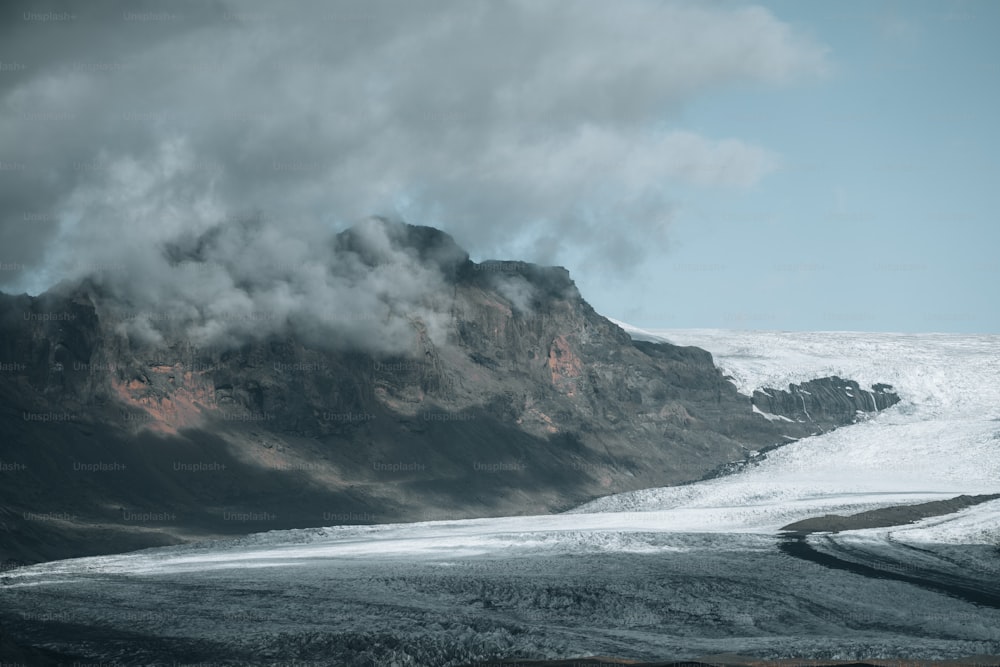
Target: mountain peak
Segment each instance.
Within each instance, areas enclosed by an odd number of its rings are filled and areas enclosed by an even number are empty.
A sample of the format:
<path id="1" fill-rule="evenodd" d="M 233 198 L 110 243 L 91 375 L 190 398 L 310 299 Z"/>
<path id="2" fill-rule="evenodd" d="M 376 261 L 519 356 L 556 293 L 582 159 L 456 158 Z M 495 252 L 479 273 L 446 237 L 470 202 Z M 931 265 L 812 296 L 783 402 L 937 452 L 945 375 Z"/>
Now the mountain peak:
<path id="1" fill-rule="evenodd" d="M 369 267 L 392 260 L 392 252 L 404 251 L 413 252 L 422 263 L 438 266 L 445 275 L 453 276 L 469 262 L 469 254 L 447 233 L 434 227 L 409 224 L 401 221 L 394 221 L 381 216 L 373 216 L 336 235 L 334 247 L 337 252 L 349 252 L 355 254 Z"/>

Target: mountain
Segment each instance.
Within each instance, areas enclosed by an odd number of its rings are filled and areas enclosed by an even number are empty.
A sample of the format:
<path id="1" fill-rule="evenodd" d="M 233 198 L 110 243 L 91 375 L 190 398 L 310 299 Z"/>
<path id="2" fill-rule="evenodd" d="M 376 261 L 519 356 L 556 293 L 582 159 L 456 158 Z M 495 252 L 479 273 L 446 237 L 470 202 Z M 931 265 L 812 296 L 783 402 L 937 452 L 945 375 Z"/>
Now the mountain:
<path id="1" fill-rule="evenodd" d="M 204 537 L 297 527 L 556 512 L 604 495 L 697 480 L 755 456 L 758 451 L 841 426 L 899 401 L 888 384 L 863 389 L 855 382 L 834 377 L 743 396 L 703 349 L 635 339 L 587 305 L 565 269 L 514 261 L 473 262 L 450 236 L 439 230 L 376 219 L 331 237 L 321 283 L 337 281 L 339 301 L 289 309 L 276 297 L 302 284 L 247 270 L 225 283 L 254 307 L 211 311 L 196 299 L 157 301 L 155 289 L 138 290 L 144 276 L 95 277 L 58 286 L 36 297 L 0 294 L 0 451 L 4 481 L 0 491 L 0 559 L 28 561 L 107 553 Z M 164 249 L 173 268 L 213 275 L 224 229 Z"/>

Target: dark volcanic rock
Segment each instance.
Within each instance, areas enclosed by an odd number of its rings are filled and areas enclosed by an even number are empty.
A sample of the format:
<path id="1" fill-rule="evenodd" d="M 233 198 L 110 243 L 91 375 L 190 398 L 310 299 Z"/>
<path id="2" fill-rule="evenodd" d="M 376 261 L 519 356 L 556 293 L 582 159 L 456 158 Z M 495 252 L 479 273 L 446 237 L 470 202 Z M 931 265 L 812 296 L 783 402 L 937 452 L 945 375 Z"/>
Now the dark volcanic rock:
<path id="1" fill-rule="evenodd" d="M 758 390 L 753 393 L 752 402 L 757 409 L 774 417 L 780 417 L 800 423 L 815 424 L 823 431 L 853 421 L 859 414 L 872 413 L 883 410 L 899 402 L 898 396 L 892 392 L 893 387 L 885 384 L 876 384 L 869 390 L 862 389 L 856 381 L 843 379 L 834 376 L 813 380 L 800 384 L 790 384 L 788 390 L 770 389 Z"/>
<path id="2" fill-rule="evenodd" d="M 518 262 L 472 262 L 447 234 L 428 228 L 398 225 L 390 229 L 395 247 L 438 269 L 448 288 L 431 320 L 412 316 L 413 345 L 402 354 L 375 353 L 336 340 L 280 334 L 233 347 L 199 347 L 175 332 L 154 346 L 128 334 L 104 290 L 96 284 L 62 286 L 38 297 L 0 295 L 0 458 L 8 467 L 1 490 L 0 559 L 36 560 L 115 551 L 209 535 L 323 525 L 550 512 L 568 508 L 601 495 L 694 480 L 728 462 L 745 460 L 751 452 L 853 421 L 857 412 L 884 408 L 897 400 L 884 386 L 868 394 L 849 381 L 831 378 L 753 397 L 761 414 L 721 375 L 708 352 L 697 348 L 636 341 L 585 303 L 565 269 Z M 385 259 L 349 230 L 336 237 L 333 245 L 374 266 Z"/>
<path id="3" fill-rule="evenodd" d="M 968 507 L 1000 498 L 1000 494 L 985 494 L 976 496 L 962 495 L 951 499 L 876 509 L 845 516 L 833 514 L 805 519 L 784 526 L 781 530 L 804 534 L 814 532 L 835 532 L 896 526 L 912 523 L 926 518 L 951 514 Z"/>

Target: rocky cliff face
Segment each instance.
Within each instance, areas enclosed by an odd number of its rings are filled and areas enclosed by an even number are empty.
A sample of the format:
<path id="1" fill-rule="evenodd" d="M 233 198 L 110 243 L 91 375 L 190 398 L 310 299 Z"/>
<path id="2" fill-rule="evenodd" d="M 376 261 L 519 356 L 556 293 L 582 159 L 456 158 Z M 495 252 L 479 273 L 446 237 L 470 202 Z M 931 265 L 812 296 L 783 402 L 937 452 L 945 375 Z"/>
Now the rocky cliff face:
<path id="1" fill-rule="evenodd" d="M 880 411 L 897 403 L 899 399 L 892 391 L 893 387 L 886 384 L 876 384 L 869 390 L 862 389 L 857 382 L 833 376 L 814 380 L 797 385 L 789 385 L 788 390 L 767 389 L 755 391 L 752 397 L 753 406 L 758 413 L 772 420 L 789 420 L 804 424 L 813 423 L 823 430 L 830 424 L 847 424 L 859 416 Z"/>
<path id="2" fill-rule="evenodd" d="M 235 344 L 206 344 L 175 324 L 172 312 L 123 310 L 120 300 L 98 283 L 64 286 L 37 297 L 0 295 L 0 434 L 4 473 L 1 556 L 30 560 L 113 551 L 210 535 L 304 526 L 557 511 L 604 494 L 690 481 L 756 450 L 852 422 L 861 413 L 883 409 L 898 400 L 885 385 L 864 391 L 853 382 L 830 378 L 746 398 L 724 379 L 707 351 L 696 348 L 635 341 L 585 303 L 565 269 L 517 262 L 472 262 L 449 236 L 432 229 L 402 225 L 392 229 L 393 249 L 433 269 L 440 280 L 435 290 L 409 299 L 421 307 L 412 313 L 343 311 L 374 331 L 389 317 L 408 326 L 403 349 L 367 348 L 351 328 L 309 328 L 291 321 Z M 363 266 L 378 266 L 382 256 L 350 230 L 335 238 L 336 252 Z M 161 333 L 154 337 L 135 335 L 138 318 Z"/>

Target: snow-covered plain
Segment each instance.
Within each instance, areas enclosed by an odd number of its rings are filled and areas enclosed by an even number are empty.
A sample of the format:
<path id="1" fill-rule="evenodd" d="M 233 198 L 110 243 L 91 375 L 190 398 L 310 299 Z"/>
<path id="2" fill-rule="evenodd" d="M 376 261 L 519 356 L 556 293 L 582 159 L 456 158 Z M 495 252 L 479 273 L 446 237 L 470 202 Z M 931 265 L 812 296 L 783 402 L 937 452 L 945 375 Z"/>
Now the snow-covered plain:
<path id="1" fill-rule="evenodd" d="M 1000 491 L 1000 336 L 750 332 L 707 330 L 635 332 L 633 336 L 707 348 L 742 392 L 830 375 L 894 385 L 903 402 L 867 421 L 773 450 L 739 473 L 686 486 L 642 491 L 602 498 L 563 515 L 326 528 L 265 533 L 234 540 L 43 564 L 10 572 L 0 594 L 0 616 L 25 639 L 96 660 L 143 663 L 169 656 L 195 661 L 271 663 L 318 660 L 323 664 L 457 665 L 505 657 L 550 658 L 599 654 L 662 660 L 728 652 L 770 657 L 836 658 L 895 657 L 949 658 L 1000 651 L 1000 609 L 914 583 L 918 578 L 992 591 L 1000 577 L 1000 500 L 905 526 L 809 536 L 807 544 L 820 553 L 912 577 L 910 581 L 861 575 L 796 558 L 782 551 L 780 527 L 802 518 Z"/>

